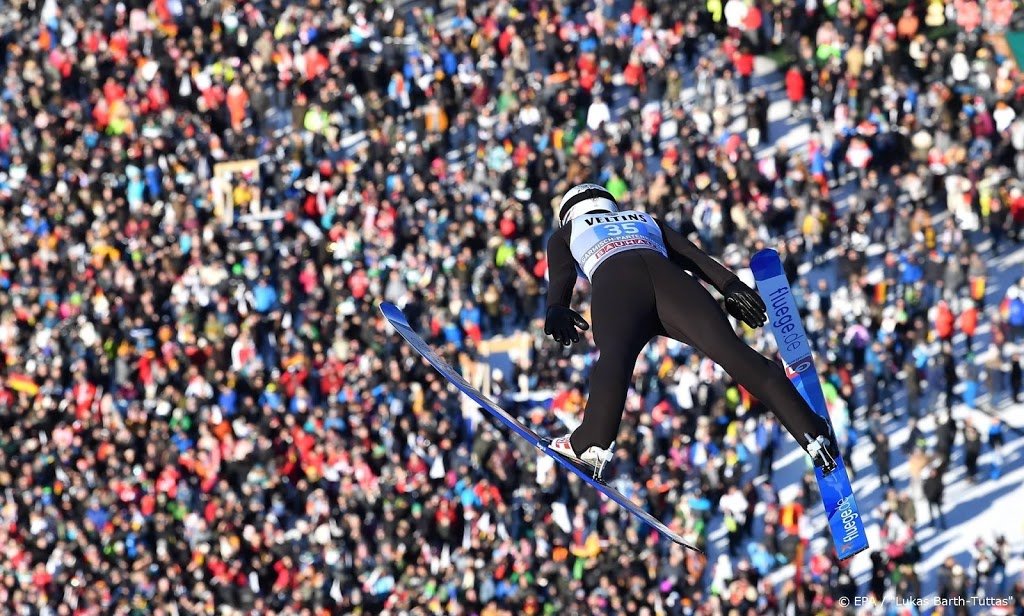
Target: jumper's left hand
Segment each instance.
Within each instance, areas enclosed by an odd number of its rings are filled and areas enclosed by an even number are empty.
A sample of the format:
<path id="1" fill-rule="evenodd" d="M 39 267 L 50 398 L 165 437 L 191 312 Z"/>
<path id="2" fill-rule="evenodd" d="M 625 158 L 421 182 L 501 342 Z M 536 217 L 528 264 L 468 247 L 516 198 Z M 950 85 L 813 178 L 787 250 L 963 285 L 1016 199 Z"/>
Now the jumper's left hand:
<path id="1" fill-rule="evenodd" d="M 559 343 L 566 346 L 579 341 L 579 330 L 589 330 L 589 325 L 583 317 L 573 310 L 562 306 L 553 305 L 548 308 L 546 318 L 544 330 L 545 334 L 550 335 Z"/>
<path id="2" fill-rule="evenodd" d="M 729 283 L 723 291 L 726 301 L 726 307 L 730 315 L 754 329 L 761 327 L 767 323 L 767 308 L 760 295 L 741 280 L 737 279 Z"/>

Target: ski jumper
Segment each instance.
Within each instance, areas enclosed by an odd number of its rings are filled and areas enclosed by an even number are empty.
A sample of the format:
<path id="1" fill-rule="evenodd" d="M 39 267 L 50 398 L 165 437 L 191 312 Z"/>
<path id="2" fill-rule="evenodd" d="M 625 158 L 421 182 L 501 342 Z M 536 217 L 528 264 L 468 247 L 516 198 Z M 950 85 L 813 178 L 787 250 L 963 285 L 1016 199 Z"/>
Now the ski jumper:
<path id="1" fill-rule="evenodd" d="M 567 221 L 550 237 L 547 247 L 549 272 L 548 305 L 569 308 L 577 276 L 577 264 L 592 284 L 591 310 L 594 341 L 600 353 L 589 380 L 590 392 L 582 423 L 571 435 L 571 446 L 578 453 L 592 446 L 608 449 L 617 436 L 636 360 L 646 344 L 656 336 L 667 336 L 689 345 L 719 364 L 730 376 L 768 406 L 803 448 L 809 443 L 805 436 L 832 435 L 828 423 L 813 411 L 790 382 L 783 368 L 754 350 L 736 335 L 730 322 L 717 301 L 688 271 L 722 291 L 739 277 L 652 215 L 635 211 L 584 214 Z"/>

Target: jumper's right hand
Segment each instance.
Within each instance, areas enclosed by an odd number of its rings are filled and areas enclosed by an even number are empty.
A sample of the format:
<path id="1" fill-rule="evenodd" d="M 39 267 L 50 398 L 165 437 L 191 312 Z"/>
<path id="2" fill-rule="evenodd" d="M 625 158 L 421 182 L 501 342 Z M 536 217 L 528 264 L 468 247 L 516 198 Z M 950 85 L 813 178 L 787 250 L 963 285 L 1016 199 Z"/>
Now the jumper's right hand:
<path id="1" fill-rule="evenodd" d="M 743 322 L 752 329 L 764 326 L 767 322 L 767 307 L 759 294 L 739 279 L 735 279 L 725 286 L 723 291 L 726 301 L 726 308 L 730 315 Z"/>
<path id="2" fill-rule="evenodd" d="M 589 325 L 583 317 L 573 310 L 567 307 L 552 305 L 547 310 L 544 330 L 545 334 L 552 336 L 556 342 L 566 346 L 579 341 L 579 334 L 577 328 L 584 331 L 589 329 Z"/>

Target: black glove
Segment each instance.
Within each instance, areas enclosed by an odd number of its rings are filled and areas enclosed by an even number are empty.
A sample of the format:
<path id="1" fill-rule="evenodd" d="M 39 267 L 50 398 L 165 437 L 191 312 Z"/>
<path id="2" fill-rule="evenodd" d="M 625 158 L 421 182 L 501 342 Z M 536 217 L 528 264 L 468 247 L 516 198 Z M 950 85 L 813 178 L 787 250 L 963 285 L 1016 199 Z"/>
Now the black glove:
<path id="1" fill-rule="evenodd" d="M 752 328 L 757 328 L 767 324 L 767 307 L 759 294 L 748 286 L 742 280 L 736 279 L 726 285 L 723 291 L 726 301 L 726 307 L 730 315 Z"/>
<path id="2" fill-rule="evenodd" d="M 579 341 L 579 335 L 577 328 L 581 330 L 589 330 L 589 325 L 585 319 L 572 309 L 552 304 L 547 310 L 544 330 L 545 334 L 552 336 L 556 342 L 566 346 Z"/>

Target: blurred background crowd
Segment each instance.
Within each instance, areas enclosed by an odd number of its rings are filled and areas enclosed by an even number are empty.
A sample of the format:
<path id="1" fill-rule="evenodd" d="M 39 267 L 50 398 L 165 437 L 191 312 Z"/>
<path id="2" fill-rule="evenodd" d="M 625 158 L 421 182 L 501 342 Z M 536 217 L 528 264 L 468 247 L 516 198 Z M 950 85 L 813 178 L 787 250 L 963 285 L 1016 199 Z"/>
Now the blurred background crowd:
<path id="1" fill-rule="evenodd" d="M 1024 238 L 1024 78 L 1002 35 L 1024 25 L 1013 0 L 708 0 L 490 0 L 476 3 L 229 0 L 8 0 L 0 17 L 0 288 L 0 605 L 17 615 L 638 614 L 840 614 L 839 597 L 1015 595 L 1018 603 L 990 613 L 1024 613 L 1024 586 L 1011 562 L 1020 545 L 991 533 L 923 579 L 919 532 L 947 522 L 952 477 L 978 484 L 1000 480 L 1016 431 L 988 417 L 1021 400 L 1024 284 L 1017 255 Z M 709 552 L 709 557 L 672 547 L 472 410 L 383 323 L 376 304 L 393 301 L 452 363 L 474 373 L 484 364 L 489 393 L 542 433 L 578 422 L 595 351 L 589 338 L 567 351 L 540 335 L 547 267 L 543 252 L 559 193 L 580 180 L 604 183 L 625 206 L 657 213 L 739 272 L 760 247 L 780 248 L 817 353 L 833 420 L 846 450 L 869 451 L 872 464 L 852 464 L 857 477 L 875 476 L 860 505 L 880 533 L 860 578 L 820 546 L 820 501 L 800 459 L 796 485 L 778 480 L 794 445 L 762 407 L 716 366 L 686 347 L 658 340 L 641 357 L 609 478 Z M 486 364 L 485 342 L 527 334 L 528 347 L 501 370 Z M 737 328 L 754 347 L 774 353 L 770 335 Z M 1006 512 L 1006 536 L 1019 536 L 1020 510 Z M 586 284 L 574 304 L 586 314 Z"/>

